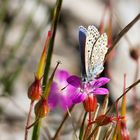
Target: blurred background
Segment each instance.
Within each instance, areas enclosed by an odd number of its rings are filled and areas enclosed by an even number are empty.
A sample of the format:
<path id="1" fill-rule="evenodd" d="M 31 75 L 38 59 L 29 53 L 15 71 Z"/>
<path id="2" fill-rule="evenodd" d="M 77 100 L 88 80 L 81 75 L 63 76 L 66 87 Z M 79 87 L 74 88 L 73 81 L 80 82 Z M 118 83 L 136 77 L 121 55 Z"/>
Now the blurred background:
<path id="1" fill-rule="evenodd" d="M 36 72 L 37 66 L 43 47 L 47 33 L 51 25 L 52 13 L 56 0 L 0 0 L 0 140 L 20 140 L 24 138 L 24 130 L 25 122 L 28 111 L 30 101 L 27 97 L 27 90 L 29 86 L 34 79 L 34 73 Z M 62 4 L 62 8 L 59 22 L 54 47 L 54 52 L 52 60 L 52 67 L 53 69 L 59 59 L 62 63 L 59 68 L 68 70 L 71 73 L 80 75 L 81 70 L 78 46 L 78 28 L 81 24 L 86 27 L 93 24 L 99 29 L 103 19 L 105 31 L 109 28 L 108 22 L 111 14 L 112 24 L 112 38 L 114 39 L 119 32 L 140 13 L 140 0 L 111 0 L 112 5 L 111 10 L 107 8 L 109 4 L 108 0 L 64 0 Z M 117 45 L 115 50 L 111 54 L 108 59 L 103 75 L 111 78 L 111 81 L 109 85 L 110 93 L 110 101 L 113 101 L 122 94 L 123 84 L 123 76 L 126 72 L 127 86 L 131 85 L 135 81 L 140 78 L 140 67 L 139 63 L 140 47 L 140 21 L 138 21 L 121 40 Z M 55 131 L 58 127 L 64 113 L 58 108 L 58 111 L 51 111 L 45 122 L 41 134 L 41 140 L 45 140 L 54 135 Z M 134 103 L 137 99 L 137 108 L 139 116 L 136 117 L 140 118 L 140 111 L 139 102 L 140 86 L 137 86 L 135 89 L 128 93 L 127 99 L 127 103 L 130 114 Z M 73 135 L 72 127 L 69 123 L 60 140 L 71 140 L 71 136 Z M 78 111 L 79 117 L 82 113 L 83 105 L 77 105 L 75 111 Z M 75 117 L 73 112 L 73 118 L 69 120 L 75 123 L 80 122 L 78 115 Z M 131 128 L 131 120 L 129 124 Z"/>

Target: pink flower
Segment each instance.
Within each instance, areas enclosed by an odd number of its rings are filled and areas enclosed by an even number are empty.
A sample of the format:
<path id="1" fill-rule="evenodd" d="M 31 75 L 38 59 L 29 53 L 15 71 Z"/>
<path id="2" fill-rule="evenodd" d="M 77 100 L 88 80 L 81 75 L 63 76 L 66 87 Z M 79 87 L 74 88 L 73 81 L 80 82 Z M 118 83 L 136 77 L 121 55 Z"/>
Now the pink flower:
<path id="1" fill-rule="evenodd" d="M 94 81 L 82 83 L 80 78 L 74 75 L 70 76 L 70 74 L 66 71 L 62 70 L 58 70 L 56 73 L 54 80 L 51 87 L 50 93 L 48 99 L 48 103 L 51 109 L 55 108 L 58 105 L 63 109 L 65 110 L 70 107 L 74 104 L 76 104 L 84 101 L 90 95 L 103 95 L 108 94 L 108 90 L 105 88 L 101 88 L 101 86 L 102 86 L 109 82 L 109 79 L 104 77 L 97 79 L 92 80 Z"/>
<path id="2" fill-rule="evenodd" d="M 83 100 L 84 101 L 89 95 L 93 94 L 91 95 L 105 95 L 109 93 L 108 89 L 104 88 L 102 88 L 100 87 L 106 84 L 110 81 L 110 79 L 105 77 L 102 77 L 98 79 L 94 79 L 93 81 L 87 82 L 81 82 L 81 80 L 78 76 L 72 75 L 74 76 L 70 76 L 67 80 L 68 83 L 74 87 L 77 88 L 77 92 L 75 94 L 77 95 L 73 96 L 72 102 L 73 100 L 73 103 L 76 103 L 81 102 L 81 96 Z M 76 96 L 77 98 L 74 97 Z"/>

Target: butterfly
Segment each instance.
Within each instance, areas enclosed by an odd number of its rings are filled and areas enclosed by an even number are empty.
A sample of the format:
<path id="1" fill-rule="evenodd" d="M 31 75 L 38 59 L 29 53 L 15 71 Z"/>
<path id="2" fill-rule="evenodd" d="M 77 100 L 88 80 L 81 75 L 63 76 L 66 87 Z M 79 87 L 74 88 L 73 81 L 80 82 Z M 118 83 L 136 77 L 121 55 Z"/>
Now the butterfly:
<path id="1" fill-rule="evenodd" d="M 81 58 L 82 66 L 82 75 L 83 81 L 90 81 L 97 77 L 103 70 L 104 69 L 103 65 L 105 56 L 107 52 L 108 48 L 107 47 L 108 39 L 106 33 L 100 34 L 97 28 L 93 25 L 89 25 L 87 29 L 85 27 L 81 26 L 79 28 L 79 42 Z"/>

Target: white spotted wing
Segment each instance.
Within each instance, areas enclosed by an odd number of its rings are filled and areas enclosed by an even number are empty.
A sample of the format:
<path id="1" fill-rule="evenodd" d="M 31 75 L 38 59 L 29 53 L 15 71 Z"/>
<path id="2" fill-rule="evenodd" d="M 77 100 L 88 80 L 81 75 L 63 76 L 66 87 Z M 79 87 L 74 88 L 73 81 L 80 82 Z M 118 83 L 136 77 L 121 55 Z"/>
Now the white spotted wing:
<path id="1" fill-rule="evenodd" d="M 90 25 L 89 27 L 88 25 L 87 34 L 85 48 L 85 66 L 87 78 L 89 80 L 91 80 L 96 77 L 103 71 L 104 67 L 103 68 L 104 59 L 108 49 L 107 46 L 108 39 L 106 33 L 103 33 L 100 37 L 100 35 L 96 27 L 92 25 Z"/>
<path id="2" fill-rule="evenodd" d="M 96 27 L 92 25 L 88 26 L 86 39 L 85 50 L 85 67 L 87 75 L 88 78 L 90 74 L 89 72 L 90 66 L 91 68 L 91 63 L 90 59 L 92 55 L 93 49 L 93 47 L 96 41 L 99 37 L 100 35 Z"/>

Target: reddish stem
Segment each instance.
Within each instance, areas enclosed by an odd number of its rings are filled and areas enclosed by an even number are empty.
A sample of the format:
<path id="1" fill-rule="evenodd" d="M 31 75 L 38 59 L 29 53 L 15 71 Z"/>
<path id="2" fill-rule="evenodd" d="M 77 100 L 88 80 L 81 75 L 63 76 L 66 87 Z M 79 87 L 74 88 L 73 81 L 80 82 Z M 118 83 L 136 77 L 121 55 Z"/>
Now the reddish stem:
<path id="1" fill-rule="evenodd" d="M 33 108 L 34 101 L 31 101 L 29 111 L 27 118 L 26 124 L 25 127 L 25 136 L 24 140 L 27 140 L 28 136 L 28 127 L 30 122 L 32 110 Z"/>
<path id="2" fill-rule="evenodd" d="M 92 119 L 91 121 L 92 116 L 91 118 L 91 112 L 89 112 L 89 117 L 88 124 L 85 131 L 84 135 L 83 140 L 87 140 L 86 139 L 88 136 L 90 128 L 92 124 Z"/>
<path id="3" fill-rule="evenodd" d="M 88 124 L 90 124 L 91 120 L 91 112 L 89 112 L 89 120 Z"/>
<path id="4" fill-rule="evenodd" d="M 91 123 L 88 123 L 88 124 L 85 131 L 84 135 L 83 140 L 87 140 L 86 139 L 88 136 L 87 137 L 89 130 L 90 125 L 91 127 Z"/>
<path id="5" fill-rule="evenodd" d="M 115 104 L 116 112 L 116 120 L 117 118 L 116 122 L 117 120 L 117 126 L 119 124 L 120 120 L 120 118 L 118 108 L 118 101 L 120 100 L 117 100 Z M 125 93 L 126 83 L 126 74 L 124 74 L 124 80 L 123 93 Z M 127 95 L 124 95 L 124 99 L 125 97 Z M 124 116 L 123 117 L 124 119 Z M 115 118 L 115 117 L 114 116 L 114 118 Z"/>
<path id="6" fill-rule="evenodd" d="M 120 117 L 114 117 L 110 119 L 113 121 L 117 121 L 115 122 L 125 119 L 125 116 L 118 116 Z"/>
<path id="7" fill-rule="evenodd" d="M 35 120 L 32 124 L 27 126 L 26 129 L 29 129 L 35 125 L 39 120 L 39 118 Z"/>

